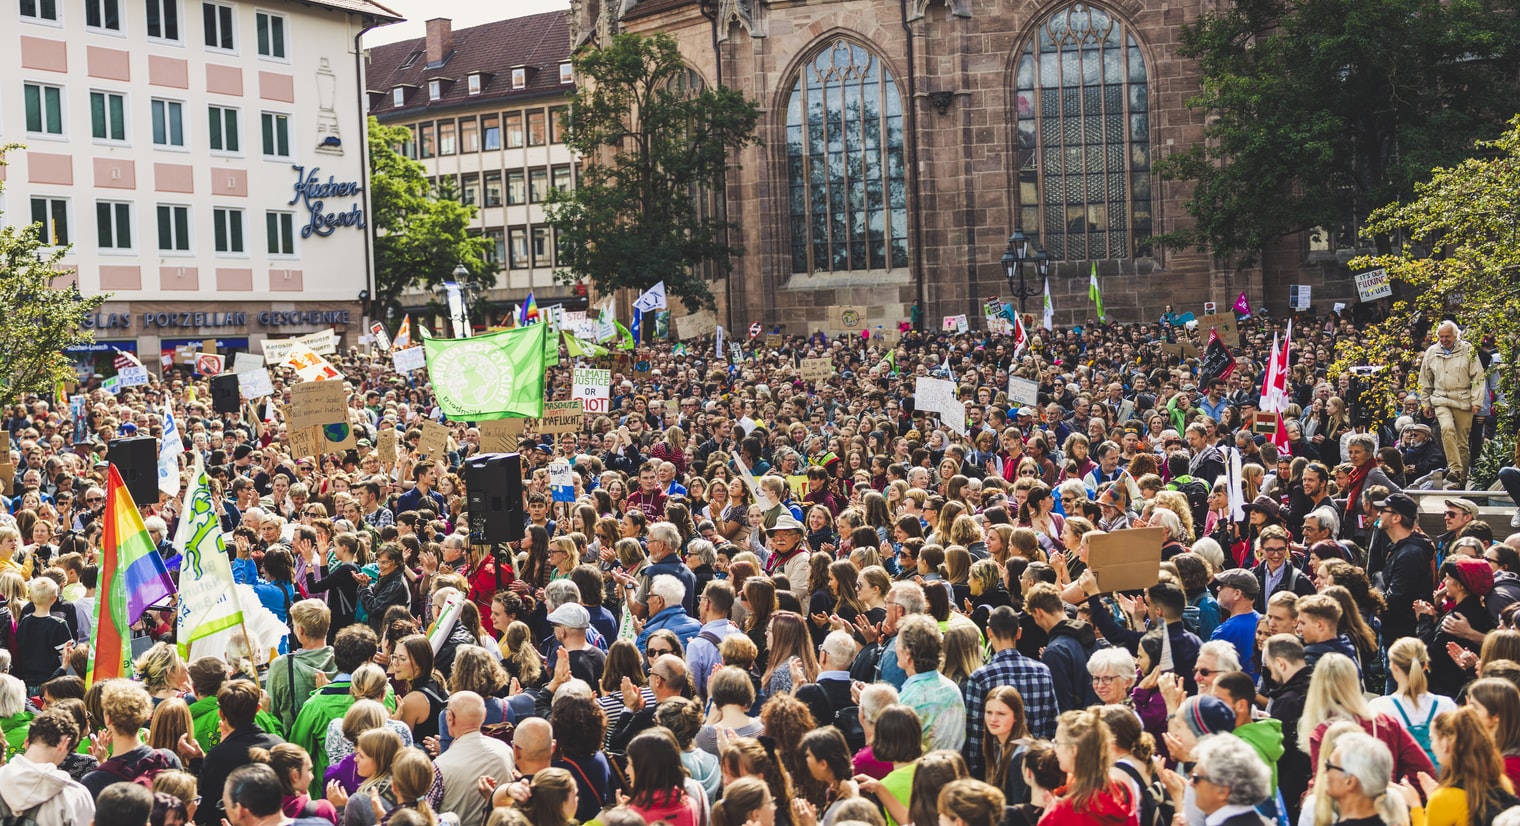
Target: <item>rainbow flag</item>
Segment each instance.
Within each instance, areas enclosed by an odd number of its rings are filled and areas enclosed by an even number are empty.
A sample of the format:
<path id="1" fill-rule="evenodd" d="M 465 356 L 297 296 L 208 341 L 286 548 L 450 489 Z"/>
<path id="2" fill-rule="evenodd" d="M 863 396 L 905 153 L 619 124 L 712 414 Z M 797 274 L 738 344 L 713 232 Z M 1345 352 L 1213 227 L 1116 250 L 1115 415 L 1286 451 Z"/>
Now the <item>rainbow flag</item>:
<path id="1" fill-rule="evenodd" d="M 92 648 L 87 682 L 130 675 L 130 626 L 142 616 L 148 607 L 175 593 L 174 585 L 115 464 L 109 466 L 109 475 L 95 614 L 95 643 Z"/>
<path id="2" fill-rule="evenodd" d="M 534 295 L 531 290 L 526 302 L 523 306 L 521 322 L 522 326 L 538 322 L 540 319 L 539 309 L 535 299 Z"/>

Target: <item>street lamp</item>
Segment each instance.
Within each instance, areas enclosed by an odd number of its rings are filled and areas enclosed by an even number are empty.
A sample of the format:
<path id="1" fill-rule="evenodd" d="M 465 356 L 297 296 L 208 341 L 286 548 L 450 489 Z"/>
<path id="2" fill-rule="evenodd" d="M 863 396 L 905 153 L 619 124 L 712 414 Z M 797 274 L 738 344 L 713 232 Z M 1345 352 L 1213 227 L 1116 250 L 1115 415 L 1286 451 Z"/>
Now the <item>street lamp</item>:
<path id="1" fill-rule="evenodd" d="M 469 337 L 471 333 L 469 318 L 471 309 L 482 291 L 480 284 L 468 281 L 469 270 L 460 262 L 452 273 L 454 281 L 435 284 L 431 288 L 436 298 L 447 306 L 451 287 L 459 293 L 463 316 L 462 323 L 456 318 L 456 334 L 460 337 Z"/>
<path id="2" fill-rule="evenodd" d="M 1038 284 L 1028 288 L 1025 282 L 1025 262 L 1033 262 L 1041 279 L 1048 275 L 1049 255 L 1028 238 L 1021 228 L 1016 228 L 1009 239 L 1008 244 L 1000 259 L 1004 268 L 1010 291 L 1017 298 L 1021 316 L 1024 312 L 1027 299 L 1040 294 L 1042 287 Z"/>

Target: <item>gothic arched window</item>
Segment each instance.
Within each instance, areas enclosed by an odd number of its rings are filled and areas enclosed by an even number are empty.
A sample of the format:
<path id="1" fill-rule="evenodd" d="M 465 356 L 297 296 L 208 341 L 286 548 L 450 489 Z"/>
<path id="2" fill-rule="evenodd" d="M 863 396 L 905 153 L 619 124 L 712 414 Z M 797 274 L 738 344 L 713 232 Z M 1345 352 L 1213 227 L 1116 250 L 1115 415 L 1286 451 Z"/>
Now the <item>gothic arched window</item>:
<path id="1" fill-rule="evenodd" d="M 829 44 L 801 68 L 787 106 L 787 151 L 792 271 L 796 273 L 879 270 L 907 266 L 907 199 L 903 109 L 899 92 L 887 67 L 866 49 L 842 39 Z"/>
<path id="2" fill-rule="evenodd" d="M 1141 52 L 1133 35 L 1106 11 L 1076 2 L 1050 16 L 1026 45 L 1017 66 L 1016 87 L 1020 225 L 1031 237 L 1038 237 L 1054 261 L 1148 257 L 1152 224 L 1147 72 Z"/>

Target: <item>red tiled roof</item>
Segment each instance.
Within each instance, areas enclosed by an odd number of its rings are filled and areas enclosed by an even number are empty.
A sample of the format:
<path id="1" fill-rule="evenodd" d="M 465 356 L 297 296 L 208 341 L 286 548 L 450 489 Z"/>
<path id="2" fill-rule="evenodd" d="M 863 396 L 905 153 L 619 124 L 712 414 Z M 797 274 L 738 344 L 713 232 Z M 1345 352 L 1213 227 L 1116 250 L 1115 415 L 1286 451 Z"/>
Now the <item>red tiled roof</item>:
<path id="1" fill-rule="evenodd" d="M 372 104 L 371 113 L 379 117 L 456 107 L 462 104 L 509 98 L 533 98 L 574 92 L 574 83 L 560 83 L 559 65 L 571 59 L 568 9 L 498 21 L 452 31 L 453 52 L 440 67 L 427 67 L 425 36 L 370 48 L 367 81 L 368 90 L 385 93 Z M 511 89 L 511 67 L 526 66 L 529 70 L 525 88 Z M 428 101 L 427 86 L 430 79 L 448 80 L 438 101 Z M 410 86 L 404 107 L 394 106 L 391 90 L 398 86 Z M 476 95 L 468 95 L 468 75 L 483 72 L 481 92 Z M 334 2 L 361 2 L 365 0 L 330 0 Z"/>
<path id="2" fill-rule="evenodd" d="M 388 22 L 395 22 L 404 20 L 403 16 L 381 4 L 370 0 L 302 0 L 315 5 L 324 6 L 375 18 Z"/>

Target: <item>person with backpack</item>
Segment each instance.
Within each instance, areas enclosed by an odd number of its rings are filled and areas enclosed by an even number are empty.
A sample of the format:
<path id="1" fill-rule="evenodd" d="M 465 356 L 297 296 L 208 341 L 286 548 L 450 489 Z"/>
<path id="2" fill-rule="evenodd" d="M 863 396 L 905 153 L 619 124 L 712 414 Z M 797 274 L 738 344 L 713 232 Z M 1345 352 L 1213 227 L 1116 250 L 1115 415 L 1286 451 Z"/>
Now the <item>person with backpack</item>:
<path id="1" fill-rule="evenodd" d="M 1416 637 L 1404 637 L 1394 642 L 1388 649 L 1389 672 L 1397 686 L 1393 694 L 1369 700 L 1369 706 L 1373 711 L 1385 714 L 1401 724 L 1406 729 L 1439 769 L 1440 765 L 1432 748 L 1430 739 L 1431 725 L 1435 717 L 1457 708 L 1455 701 L 1449 697 L 1428 692 L 1427 671 L 1429 667 L 1429 658 L 1425 643 Z"/>
<path id="2" fill-rule="evenodd" d="M 330 679 L 339 672 L 333 657 L 333 649 L 326 643 L 331 614 L 328 604 L 319 599 L 312 598 L 296 602 L 290 609 L 290 625 L 299 648 L 274 660 L 270 665 L 265 677 L 264 687 L 270 697 L 271 709 L 281 722 L 284 731 L 289 731 L 299 714 L 301 705 L 316 687 L 315 674 L 320 671 Z"/>
<path id="3" fill-rule="evenodd" d="M 25 744 L 25 750 L 0 768 L 0 822 L 14 823 L 18 826 L 81 826 L 91 822 L 95 813 L 95 803 L 88 789 L 56 766 L 67 758 L 79 736 L 78 726 L 72 714 L 64 709 L 45 711 L 32 722 Z"/>
<path id="4" fill-rule="evenodd" d="M 217 700 L 220 721 L 221 741 L 200 760 L 192 760 L 192 771 L 198 774 L 198 787 L 204 799 L 221 800 L 224 783 L 235 769 L 250 763 L 255 749 L 269 750 L 285 742 L 282 737 L 259 730 L 255 720 L 262 697 L 259 687 L 251 681 L 239 679 L 228 682 L 218 691 Z M 198 807 L 195 817 L 198 826 L 218 826 L 221 814 L 214 805 Z M 276 812 L 283 804 L 283 792 L 276 776 Z"/>
<path id="5" fill-rule="evenodd" d="M 147 725 L 152 713 L 152 698 L 140 684 L 124 680 L 112 680 L 101 689 L 101 708 L 110 741 L 109 752 L 112 756 L 83 778 L 82 783 L 96 799 L 110 785 L 121 782 L 136 783 L 149 788 L 158 773 L 167 769 L 182 769 L 182 764 L 178 754 L 162 749 L 154 749 L 141 742 L 140 733 Z M 181 739 L 180 747 L 193 755 L 201 752 L 188 732 Z M 216 826 L 214 807 L 206 807 L 207 819 L 201 826 Z M 250 722 L 258 704 L 258 688 L 249 683 L 255 698 L 249 713 Z M 97 758 L 105 758 L 106 750 L 92 744 L 92 752 L 98 748 Z M 206 789 L 204 773 L 201 777 L 202 789 Z"/>
<path id="6" fill-rule="evenodd" d="M 715 665 L 721 662 L 719 647 L 725 637 L 735 634 L 744 634 L 743 630 L 731 620 L 731 616 L 736 596 L 732 583 L 722 580 L 713 580 L 707 584 L 698 602 L 698 617 L 702 624 L 700 633 L 687 644 L 686 657 L 698 695 L 705 698 L 707 694 L 707 683 Z"/>
<path id="7" fill-rule="evenodd" d="M 798 685 L 794 696 L 809 707 L 815 721 L 821 726 L 833 725 L 844 735 L 852 754 L 865 746 L 865 737 L 859 721 L 859 707 L 851 698 L 850 668 L 859 649 L 852 635 L 843 631 L 833 631 L 827 635 L 819 649 L 819 669 L 817 679 L 811 683 L 805 683 L 805 677 L 800 668 L 794 669 L 794 684 Z"/>

